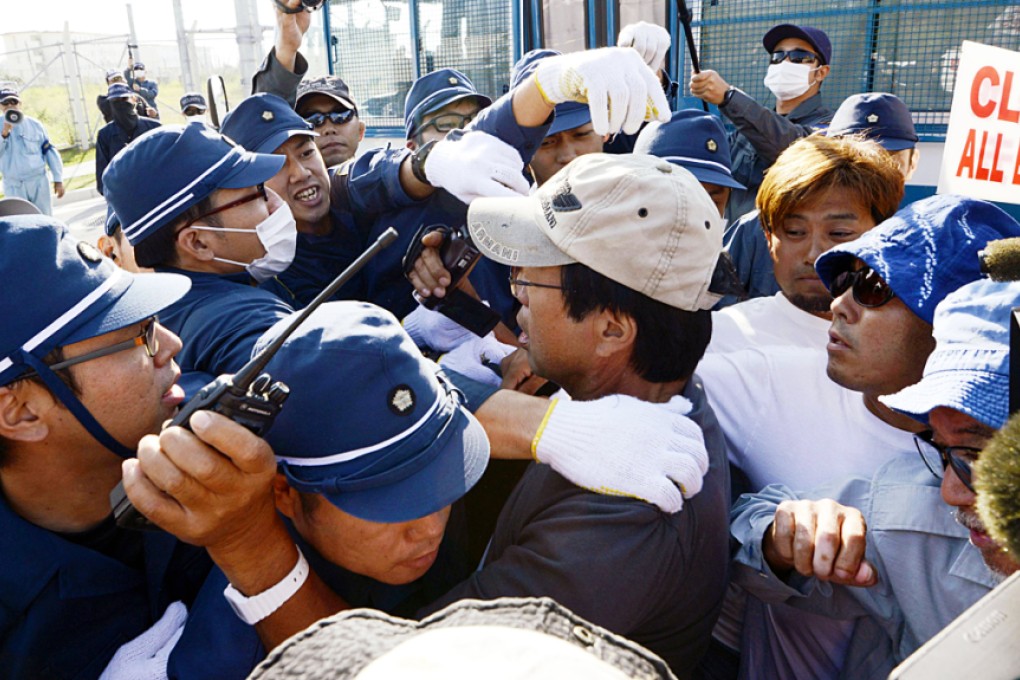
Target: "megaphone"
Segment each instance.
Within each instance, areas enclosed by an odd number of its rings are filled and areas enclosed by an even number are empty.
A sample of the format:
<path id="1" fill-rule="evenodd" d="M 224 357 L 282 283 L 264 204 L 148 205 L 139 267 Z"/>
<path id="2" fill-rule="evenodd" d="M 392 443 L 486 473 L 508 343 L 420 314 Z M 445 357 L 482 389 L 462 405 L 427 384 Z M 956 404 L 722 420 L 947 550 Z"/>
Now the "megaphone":
<path id="1" fill-rule="evenodd" d="M 24 119 L 24 115 L 21 111 L 14 109 L 8 109 L 4 114 L 4 118 L 6 122 L 12 125 L 18 124 Z"/>

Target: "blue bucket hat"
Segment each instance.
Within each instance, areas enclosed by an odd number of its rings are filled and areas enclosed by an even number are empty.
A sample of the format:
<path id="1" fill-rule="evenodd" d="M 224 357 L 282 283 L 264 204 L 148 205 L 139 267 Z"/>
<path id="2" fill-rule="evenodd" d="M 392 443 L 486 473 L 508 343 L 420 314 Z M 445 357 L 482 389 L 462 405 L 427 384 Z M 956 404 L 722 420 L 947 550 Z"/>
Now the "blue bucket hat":
<path id="1" fill-rule="evenodd" d="M 183 95 L 180 100 L 180 109 L 183 111 L 191 107 L 198 108 L 201 112 L 205 112 L 208 108 L 204 97 L 201 93 L 192 92 Z"/>
<path id="2" fill-rule="evenodd" d="M 108 100 L 133 98 L 135 95 L 131 89 L 125 85 L 120 83 L 115 83 L 109 86 L 106 96 Z"/>
<path id="3" fill-rule="evenodd" d="M 864 93 L 853 95 L 844 100 L 835 113 L 825 134 L 830 137 L 858 134 L 875 141 L 889 151 L 898 151 L 917 147 L 918 139 L 910 111 L 902 101 L 894 95 L 886 93 Z"/>
<path id="4" fill-rule="evenodd" d="M 825 32 L 818 28 L 807 26 L 800 26 L 792 24 L 782 24 L 774 27 L 767 32 L 763 38 L 762 42 L 767 52 L 772 53 L 779 42 L 787 38 L 796 38 L 806 41 L 816 49 L 821 59 L 821 63 L 827 65 L 831 60 L 832 47 L 830 39 Z"/>
<path id="5" fill-rule="evenodd" d="M 190 279 L 176 274 L 154 274 L 134 275 L 119 268 L 92 245 L 74 238 L 63 223 L 46 215 L 21 215 L 0 218 L 0 269 L 4 282 L 0 310 L 4 323 L 0 325 L 0 385 L 6 385 L 33 369 L 55 395 L 99 441 L 119 455 L 132 456 L 134 452 L 112 438 L 94 419 L 66 385 L 42 360 L 53 349 L 124 328 L 148 318 L 181 298 L 190 288 Z M 44 282 L 46 291 L 40 292 L 39 283 Z"/>
<path id="6" fill-rule="evenodd" d="M 220 130 L 225 135 L 249 151 L 260 153 L 272 154 L 291 137 L 298 135 L 317 137 L 310 124 L 295 112 L 285 100 L 275 95 L 260 92 L 243 100 L 224 118 Z"/>
<path id="7" fill-rule="evenodd" d="M 934 318 L 935 308 L 947 295 L 966 284 L 982 278 L 978 254 L 989 241 L 1020 236 L 1020 225 L 1006 213 L 991 203 L 954 195 L 936 195 L 910 204 L 854 241 L 838 245 L 822 254 L 816 261 L 815 268 L 823 284 L 830 289 L 835 276 L 853 265 L 855 258 L 863 261 L 877 273 L 918 317 L 931 324 Z"/>
<path id="8" fill-rule="evenodd" d="M 587 104 L 576 102 L 565 102 L 555 106 L 555 118 L 546 135 L 547 137 L 561 132 L 583 126 L 591 122 L 590 108 Z M 540 61 L 547 58 L 562 55 L 559 51 L 548 49 L 536 49 L 528 52 L 519 60 L 515 63 L 511 69 L 510 89 L 515 89 L 534 73 Z"/>
<path id="9" fill-rule="evenodd" d="M 971 283 L 948 295 L 936 308 L 933 327 L 936 347 L 927 360 L 921 381 L 895 394 L 879 397 L 887 406 L 927 424 L 929 412 L 938 407 L 947 407 L 965 414 L 995 429 L 1001 428 L 1008 418 L 1009 388 L 1009 348 L 1010 320 L 1013 308 L 1020 307 L 1020 282 L 999 282 L 980 280 Z"/>
<path id="10" fill-rule="evenodd" d="M 719 120 L 709 113 L 692 109 L 686 109 L 674 113 L 668 123 L 651 122 L 642 130 L 635 143 L 634 153 L 653 155 L 685 168 L 693 174 L 699 181 L 744 190 L 745 186 L 733 179 L 731 171 L 730 149 L 725 130 Z"/>
<path id="11" fill-rule="evenodd" d="M 266 438 L 290 484 L 299 491 L 321 494 L 346 513 L 372 522 L 405 522 L 432 514 L 461 498 L 478 481 L 488 462 L 489 444 L 481 425 L 461 405 L 457 393 L 437 377 L 437 365 L 425 359 L 391 313 L 371 304 L 347 301 L 322 304 L 291 336 L 268 365 L 267 372 L 290 387 L 291 396 Z M 255 347 L 256 352 L 275 340 L 290 321 L 285 318 L 264 334 Z"/>
<path id="12" fill-rule="evenodd" d="M 278 172 L 286 161 L 284 156 L 247 152 L 228 138 L 203 125 L 175 125 L 156 128 L 140 136 L 113 158 L 103 175 L 105 197 L 120 218 L 126 239 L 134 246 L 218 189 L 246 188 L 267 181 Z"/>
<path id="13" fill-rule="evenodd" d="M 483 109 L 492 103 L 490 98 L 478 92 L 472 82 L 462 73 L 454 69 L 440 69 L 416 79 L 406 97 L 404 114 L 406 135 L 409 139 L 415 134 L 425 115 L 462 99 L 475 98 Z"/>

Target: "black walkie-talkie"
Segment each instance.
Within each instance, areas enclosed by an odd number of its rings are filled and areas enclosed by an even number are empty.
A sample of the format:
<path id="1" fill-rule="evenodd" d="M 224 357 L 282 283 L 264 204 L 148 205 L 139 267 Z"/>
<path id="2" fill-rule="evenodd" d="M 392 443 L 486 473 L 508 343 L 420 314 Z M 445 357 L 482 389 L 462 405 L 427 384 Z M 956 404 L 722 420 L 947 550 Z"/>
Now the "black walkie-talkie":
<path id="1" fill-rule="evenodd" d="M 366 250 L 303 309 L 295 315 L 288 326 L 272 343 L 257 354 L 234 375 L 225 374 L 208 384 L 189 400 L 168 425 L 188 428 L 188 422 L 192 414 L 199 410 L 210 410 L 224 415 L 260 436 L 268 430 L 289 395 L 289 389 L 282 382 L 274 382 L 270 376 L 261 372 L 292 333 L 317 307 L 330 298 L 372 258 L 396 239 L 397 231 L 391 226 Z M 127 497 L 121 481 L 110 494 L 110 502 L 117 525 L 127 529 L 145 530 L 159 529 L 135 508 Z"/>

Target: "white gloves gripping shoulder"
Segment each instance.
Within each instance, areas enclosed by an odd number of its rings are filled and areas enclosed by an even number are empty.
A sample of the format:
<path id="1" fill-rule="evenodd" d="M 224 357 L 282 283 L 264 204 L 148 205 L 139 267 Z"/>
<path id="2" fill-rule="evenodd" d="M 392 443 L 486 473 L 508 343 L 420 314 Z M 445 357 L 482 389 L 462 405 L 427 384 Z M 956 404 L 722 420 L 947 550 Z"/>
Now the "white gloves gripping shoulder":
<path id="1" fill-rule="evenodd" d="M 533 442 L 532 453 L 538 462 L 547 464 L 574 484 L 601 494 L 633 497 L 651 502 L 667 513 L 680 512 L 684 498 L 691 498 L 701 490 L 704 476 L 710 466 L 701 429 L 687 416 L 693 405 L 686 399 L 678 395 L 665 404 L 652 403 L 621 395 L 611 395 L 594 401 L 582 402 L 554 398 Z"/>
<path id="2" fill-rule="evenodd" d="M 478 197 L 502 197 L 527 196 L 529 185 L 523 174 L 524 162 L 518 150 L 497 137 L 480 130 L 453 130 L 431 150 L 424 163 L 425 176 L 432 186 L 444 189 L 466 205 Z"/>
<path id="3" fill-rule="evenodd" d="M 542 60 L 534 71 L 535 82 L 546 101 L 553 105 L 569 101 L 588 103 L 595 133 L 601 135 L 622 131 L 628 134 L 636 133 L 645 120 L 669 121 L 670 114 L 669 105 L 659 80 L 637 52 L 629 47 L 607 47 L 598 49 L 560 55 Z"/>
<path id="4" fill-rule="evenodd" d="M 137 637 L 121 646 L 101 675 L 99 680 L 167 680 L 167 667 L 168 659 L 174 647 L 183 633 L 187 618 L 187 607 L 180 601 L 170 604 L 161 618 L 149 629 Z"/>
<path id="5" fill-rule="evenodd" d="M 501 360 L 518 348 L 502 343 L 495 338 L 492 332 L 483 337 L 477 337 L 472 334 L 470 339 L 443 355 L 439 361 L 440 366 L 457 372 L 481 383 L 499 387 L 501 383 L 501 376 L 488 366 L 492 365 L 499 366 Z"/>

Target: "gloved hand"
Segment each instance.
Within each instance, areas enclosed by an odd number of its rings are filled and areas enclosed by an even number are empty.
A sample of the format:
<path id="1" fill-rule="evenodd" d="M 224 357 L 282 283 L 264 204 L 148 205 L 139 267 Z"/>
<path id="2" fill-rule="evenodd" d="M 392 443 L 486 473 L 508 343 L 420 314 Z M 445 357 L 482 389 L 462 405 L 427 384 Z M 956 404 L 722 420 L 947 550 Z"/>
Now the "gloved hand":
<path id="1" fill-rule="evenodd" d="M 629 24 L 622 29 L 618 37 L 617 45 L 621 47 L 633 47 L 649 67 L 656 73 L 663 67 L 666 53 L 671 45 L 670 34 L 663 27 L 642 21 L 633 24 Z"/>
<path id="2" fill-rule="evenodd" d="M 498 138 L 479 130 L 455 130 L 450 132 L 444 140 L 438 142 L 425 160 L 423 171 L 431 186 L 444 189 L 466 204 L 479 197 L 510 197 L 527 195 L 529 186 L 523 174 L 524 162 L 516 149 Z"/>
<path id="3" fill-rule="evenodd" d="M 439 362 L 442 367 L 450 369 L 479 382 L 495 386 L 500 386 L 502 377 L 486 364 L 490 364 L 498 368 L 502 359 L 514 351 L 516 347 L 504 344 L 495 338 L 492 332 L 483 337 L 474 336 L 469 340 L 441 357 Z"/>
<path id="4" fill-rule="evenodd" d="M 601 494 L 634 497 L 655 504 L 668 514 L 682 510 L 683 499 L 693 497 L 701 490 L 703 478 L 708 470 L 708 457 L 701 429 L 685 415 L 691 411 L 691 403 L 680 395 L 663 404 L 645 402 L 629 396 L 611 395 L 597 400 L 584 402 L 554 399 L 532 446 L 532 454 L 538 462 L 546 463 L 574 484 Z"/>
<path id="5" fill-rule="evenodd" d="M 418 347 L 428 347 L 438 352 L 449 352 L 469 340 L 477 337 L 470 331 L 443 314 L 420 305 L 404 318 L 402 324 L 405 330 Z"/>
<path id="6" fill-rule="evenodd" d="M 134 639 L 121 646 L 101 675 L 99 680 L 167 680 L 167 660 L 183 631 L 187 618 L 187 607 L 179 601 L 171 604 L 160 619 L 149 629 Z"/>
<path id="7" fill-rule="evenodd" d="M 667 122 L 670 117 L 670 109 L 659 80 L 634 49 L 620 47 L 609 47 L 546 58 L 539 63 L 533 75 L 540 92 L 547 102 L 553 105 L 569 101 L 575 101 L 589 104 L 594 131 L 598 136 L 622 131 L 631 135 L 638 131 L 643 121 L 653 119 Z"/>

